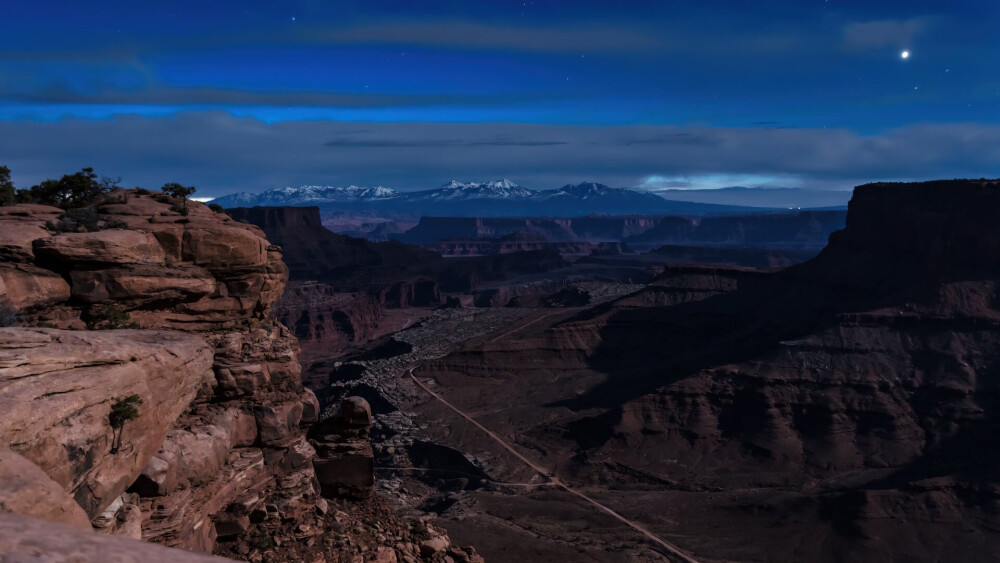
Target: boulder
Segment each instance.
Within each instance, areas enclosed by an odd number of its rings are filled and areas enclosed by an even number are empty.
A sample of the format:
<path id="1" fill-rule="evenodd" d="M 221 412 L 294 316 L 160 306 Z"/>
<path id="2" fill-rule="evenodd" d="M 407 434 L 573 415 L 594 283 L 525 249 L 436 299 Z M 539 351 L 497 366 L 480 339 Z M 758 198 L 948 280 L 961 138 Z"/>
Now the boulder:
<path id="1" fill-rule="evenodd" d="M 159 448 L 175 420 L 185 411 L 205 378 L 210 376 L 213 353 L 202 338 L 188 334 L 139 330 L 76 332 L 45 329 L 0 328 L 0 413 L 0 441 L 33 462 L 77 499 L 89 516 L 97 515 L 132 483 Z M 111 452 L 112 431 L 108 417 L 114 403 L 133 394 L 143 399 L 137 418 L 123 424 L 123 447 L 116 453 Z"/>
<path id="2" fill-rule="evenodd" d="M 430 539 L 425 540 L 420 543 L 420 552 L 422 557 L 429 559 L 439 554 L 443 554 L 450 546 L 450 539 L 446 536 L 437 536 Z"/>
<path id="3" fill-rule="evenodd" d="M 343 419 L 348 424 L 354 426 L 370 426 L 372 422 L 371 408 L 368 402 L 364 398 L 356 396 L 352 396 L 344 399 L 341 405 Z"/>
<path id="4" fill-rule="evenodd" d="M 302 426 L 311 425 L 318 421 L 321 410 L 318 399 L 313 391 L 309 389 L 303 389 L 302 398 L 303 412 L 301 422 Z"/>
<path id="5" fill-rule="evenodd" d="M 62 277 L 50 271 L 27 264 L 21 264 L 13 265 L 0 263 L 0 300 L 6 301 L 20 311 L 36 309 L 53 305 L 68 300 L 70 296 L 70 286 Z"/>
<path id="6" fill-rule="evenodd" d="M 22 456 L 4 447 L 0 447 L 0 512 L 9 512 L 73 526 L 89 530 L 91 526 L 87 515 L 62 486 L 51 479 L 42 469 Z"/>
<path id="7" fill-rule="evenodd" d="M 0 259 L 18 262 L 30 262 L 34 260 L 33 241 L 52 236 L 45 228 L 43 221 L 25 222 L 6 222 L 0 232 Z"/>
<path id="8" fill-rule="evenodd" d="M 91 561 L 139 562 L 168 561 L 176 563 L 223 563 L 229 560 L 177 549 L 172 549 L 126 538 L 98 533 L 20 515 L 0 513 L 0 551 L 4 561 L 17 562 L 36 562 L 65 563 Z"/>

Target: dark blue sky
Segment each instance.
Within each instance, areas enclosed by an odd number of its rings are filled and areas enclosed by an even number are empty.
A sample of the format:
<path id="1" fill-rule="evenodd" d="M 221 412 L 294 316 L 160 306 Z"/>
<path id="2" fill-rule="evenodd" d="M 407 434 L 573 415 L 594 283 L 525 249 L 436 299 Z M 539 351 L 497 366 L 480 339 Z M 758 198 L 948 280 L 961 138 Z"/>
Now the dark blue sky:
<path id="1" fill-rule="evenodd" d="M 187 0 L 170 2 L 17 2 L 5 7 L 0 26 L 0 163 L 10 165 L 20 185 L 90 164 L 130 183 L 158 184 L 170 180 L 196 184 L 205 195 L 302 183 L 381 184 L 400 189 L 429 188 L 453 178 L 479 180 L 505 176 L 537 189 L 583 179 L 640 187 L 741 184 L 841 188 L 866 180 L 999 175 L 1000 149 L 1000 4 L 994 0 L 849 2 L 836 0 L 675 2 L 667 1 L 388 2 Z"/>

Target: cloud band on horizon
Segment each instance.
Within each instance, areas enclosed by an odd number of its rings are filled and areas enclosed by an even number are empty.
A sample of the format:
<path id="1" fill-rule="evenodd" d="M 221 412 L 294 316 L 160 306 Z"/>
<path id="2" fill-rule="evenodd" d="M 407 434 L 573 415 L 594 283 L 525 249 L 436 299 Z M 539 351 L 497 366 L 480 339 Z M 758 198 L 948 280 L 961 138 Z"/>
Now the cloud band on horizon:
<path id="1" fill-rule="evenodd" d="M 18 140 L 5 148 L 1 164 L 11 166 L 15 182 L 21 187 L 90 165 L 100 173 L 122 177 L 126 185 L 158 186 L 171 180 L 199 186 L 199 195 L 208 196 L 302 184 L 381 185 L 404 190 L 433 188 L 453 178 L 476 180 L 509 177 L 528 187 L 545 188 L 584 181 L 596 181 L 617 187 L 648 185 L 648 179 L 733 174 L 783 178 L 784 183 L 799 181 L 802 187 L 846 189 L 866 181 L 1000 176 L 1000 126 L 985 124 L 916 124 L 866 136 L 846 129 L 800 129 L 689 127 L 669 125 L 599 126 L 498 123 L 368 123 L 320 121 L 290 121 L 270 123 L 211 110 L 156 117 L 129 115 L 100 120 L 74 118 L 50 122 L 0 121 L 0 138 Z"/>

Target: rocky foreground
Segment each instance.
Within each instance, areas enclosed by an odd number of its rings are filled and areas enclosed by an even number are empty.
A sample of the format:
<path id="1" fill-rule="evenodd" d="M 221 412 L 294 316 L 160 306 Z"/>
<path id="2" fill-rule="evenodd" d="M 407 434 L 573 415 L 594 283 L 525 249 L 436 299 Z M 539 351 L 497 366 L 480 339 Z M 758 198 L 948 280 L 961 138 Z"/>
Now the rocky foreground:
<path id="1" fill-rule="evenodd" d="M 38 205 L 0 206 L 0 301 L 5 313 L 0 339 L 0 512 L 0 549 L 5 553 L 67 558 L 103 550 L 131 559 L 187 560 L 180 554 L 167 556 L 126 540 L 110 543 L 90 530 L 171 547 L 261 561 L 351 561 L 362 558 L 384 561 L 476 560 L 475 553 L 451 546 L 446 534 L 422 523 L 395 518 L 372 495 L 373 471 L 368 432 L 371 422 L 367 404 L 359 398 L 319 425 L 318 399 L 302 385 L 296 338 L 270 313 L 289 279 L 280 248 L 269 243 L 263 232 L 199 204 L 139 190 L 119 190 L 103 196 L 90 209 L 98 219 L 91 225 L 70 223 L 62 209 Z"/>

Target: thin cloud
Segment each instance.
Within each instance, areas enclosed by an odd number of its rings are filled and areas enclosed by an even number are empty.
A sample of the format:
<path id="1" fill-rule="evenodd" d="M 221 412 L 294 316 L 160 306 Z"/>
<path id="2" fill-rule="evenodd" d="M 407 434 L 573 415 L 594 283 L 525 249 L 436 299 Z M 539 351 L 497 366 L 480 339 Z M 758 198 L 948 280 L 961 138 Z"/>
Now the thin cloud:
<path id="1" fill-rule="evenodd" d="M 801 177 L 806 184 L 848 188 L 861 181 L 1000 176 L 1000 125 L 970 124 L 915 125 L 866 136 L 844 129 L 782 129 L 655 126 L 572 126 L 496 123 L 368 123 L 312 121 L 266 123 L 250 118 L 237 118 L 223 112 L 186 112 L 170 117 L 123 116 L 104 120 L 71 119 L 52 122 L 0 122 L 0 164 L 11 166 L 16 184 L 23 186 L 90 165 L 100 173 L 122 177 L 126 185 L 158 186 L 171 180 L 196 185 L 203 196 L 310 183 L 386 185 L 398 189 L 432 188 L 454 177 L 479 178 L 510 177 L 529 187 L 544 188 L 590 180 L 617 186 L 636 186 L 651 175 L 680 179 L 708 174 L 747 174 Z M 713 141 L 709 143 L 627 143 L 631 139 L 685 139 L 677 134 Z"/>
<path id="2" fill-rule="evenodd" d="M 29 104 L 65 104 L 131 106 L 151 105 L 173 107 L 196 106 L 228 107 L 239 106 L 321 108 L 366 108 L 487 105 L 529 101 L 563 99 L 568 96 L 519 94 L 458 94 L 436 93 L 427 94 L 407 93 L 403 94 L 284 91 L 267 92 L 199 87 L 185 88 L 156 85 L 135 89 L 103 87 L 93 92 L 83 92 L 64 83 L 52 83 L 34 87 L 13 84 L 13 80 L 0 80 L 0 86 L 4 86 L 0 100 Z"/>
<path id="3" fill-rule="evenodd" d="M 497 147 L 512 146 L 535 147 L 562 145 L 567 144 L 567 141 L 557 140 L 538 140 L 521 137 L 505 136 L 498 136 L 490 138 L 454 139 L 405 139 L 373 138 L 350 136 L 345 132 L 343 137 L 326 142 L 324 146 L 346 148 L 425 148 L 432 147 L 436 148 L 459 147 Z"/>
<path id="4" fill-rule="evenodd" d="M 843 32 L 843 43 L 846 50 L 855 51 L 878 49 L 888 47 L 904 47 L 910 45 L 918 34 L 926 30 L 932 21 L 928 18 L 913 18 L 905 20 L 883 20 L 863 22 L 853 22 L 846 25 Z"/>

